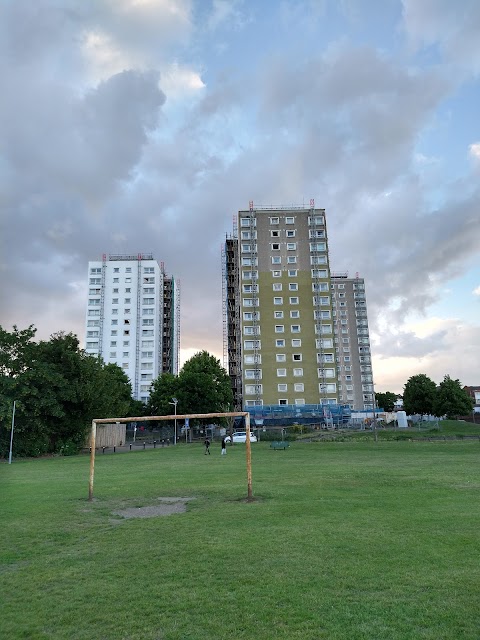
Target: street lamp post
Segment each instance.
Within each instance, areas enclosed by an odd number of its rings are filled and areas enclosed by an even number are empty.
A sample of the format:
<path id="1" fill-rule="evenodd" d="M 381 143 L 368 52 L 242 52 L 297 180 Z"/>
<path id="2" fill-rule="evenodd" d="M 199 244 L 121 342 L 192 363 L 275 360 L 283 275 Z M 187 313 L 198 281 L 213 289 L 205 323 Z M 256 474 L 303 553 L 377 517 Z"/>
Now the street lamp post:
<path id="1" fill-rule="evenodd" d="M 172 400 L 174 402 L 170 402 L 169 404 L 174 405 L 175 412 L 175 416 L 174 435 L 174 445 L 176 445 L 177 437 L 177 406 L 178 402 L 177 398 L 173 397 Z"/>

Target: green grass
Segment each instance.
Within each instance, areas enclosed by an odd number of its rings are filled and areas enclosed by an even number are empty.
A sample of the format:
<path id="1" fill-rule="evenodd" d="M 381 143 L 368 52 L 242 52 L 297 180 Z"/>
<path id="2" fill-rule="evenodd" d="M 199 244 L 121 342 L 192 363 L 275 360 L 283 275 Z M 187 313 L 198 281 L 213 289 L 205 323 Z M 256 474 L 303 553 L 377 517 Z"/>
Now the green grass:
<path id="1" fill-rule="evenodd" d="M 247 490 L 244 445 L 231 446 L 223 459 L 217 443 L 206 457 L 200 444 L 96 457 L 94 503 L 88 503 L 88 456 L 17 461 L 0 465 L 0 636 L 3 640 L 18 639 L 119 640 L 247 639 L 356 640 L 479 639 L 478 599 L 480 594 L 479 541 L 480 522 L 479 475 L 480 443 L 473 441 L 439 443 L 385 442 L 292 443 L 288 451 L 271 451 L 266 442 L 252 445 L 254 503 L 245 502 Z M 196 496 L 184 514 L 146 519 L 121 519 L 111 513 L 119 507 L 152 505 L 158 496 Z"/>

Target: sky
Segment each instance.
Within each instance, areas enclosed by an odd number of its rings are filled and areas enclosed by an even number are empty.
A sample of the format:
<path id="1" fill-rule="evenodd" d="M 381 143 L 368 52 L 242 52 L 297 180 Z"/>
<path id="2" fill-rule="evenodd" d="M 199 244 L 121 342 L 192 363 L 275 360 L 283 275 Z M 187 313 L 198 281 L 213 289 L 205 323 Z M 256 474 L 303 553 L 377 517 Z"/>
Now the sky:
<path id="1" fill-rule="evenodd" d="M 0 21 L 0 324 L 4 329 L 36 327 L 38 340 L 60 331 L 76 333 L 84 345 L 88 262 L 109 253 L 151 253 L 181 285 L 181 363 L 203 348 L 223 360 L 221 247 L 237 212 L 253 200 L 256 206 L 302 205 L 314 198 L 317 207 L 326 209 L 331 270 L 365 278 L 376 390 L 401 393 L 408 377 L 423 372 L 439 383 L 447 374 L 467 385 L 480 384 L 480 2 L 471 0 L 138 0 L 1 0 Z"/>

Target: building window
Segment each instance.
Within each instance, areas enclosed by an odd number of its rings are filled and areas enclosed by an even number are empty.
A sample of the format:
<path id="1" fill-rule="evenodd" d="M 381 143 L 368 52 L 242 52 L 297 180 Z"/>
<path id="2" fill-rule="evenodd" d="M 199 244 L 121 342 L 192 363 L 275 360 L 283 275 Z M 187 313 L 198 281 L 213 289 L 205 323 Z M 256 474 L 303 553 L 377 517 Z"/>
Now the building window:
<path id="1" fill-rule="evenodd" d="M 284 383 L 281 383 L 277 385 L 277 388 L 278 392 L 287 392 L 288 386 L 288 385 Z"/>
<path id="2" fill-rule="evenodd" d="M 289 303 L 293 305 L 294 304 L 299 304 L 299 298 L 297 297 L 290 297 L 289 299 Z"/>
<path id="3" fill-rule="evenodd" d="M 274 318 L 277 319 L 282 319 L 284 316 L 284 312 L 282 311 L 274 311 Z"/>
<path id="4" fill-rule="evenodd" d="M 335 370 L 330 368 L 320 369 L 319 367 L 318 372 L 318 377 L 323 378 L 323 377 L 328 378 L 334 378 L 335 376 Z"/>
<path id="5" fill-rule="evenodd" d="M 261 341 L 257 340 L 245 340 L 244 343 L 244 349 L 246 350 L 261 349 Z"/>
<path id="6" fill-rule="evenodd" d="M 292 216 L 287 216 L 285 219 L 285 224 L 294 224 L 295 222 L 295 218 Z"/>
<path id="7" fill-rule="evenodd" d="M 273 277 L 281 277 L 281 271 L 279 270 L 273 270 L 272 273 Z"/>
<path id="8" fill-rule="evenodd" d="M 296 250 L 297 244 L 294 242 L 290 242 L 292 243 L 287 243 L 287 249 L 288 251 L 292 251 Z"/>
<path id="9" fill-rule="evenodd" d="M 150 305 L 154 304 L 154 298 L 150 298 L 144 297 L 142 301 L 142 304 L 146 305 Z"/>
<path id="10" fill-rule="evenodd" d="M 324 348 L 333 348 L 333 343 L 332 339 L 327 339 L 323 338 L 325 339 L 316 339 L 316 347 L 317 349 Z"/>
<path id="11" fill-rule="evenodd" d="M 119 273 L 119 268 L 115 268 L 113 269 L 114 273 Z"/>
<path id="12" fill-rule="evenodd" d="M 334 361 L 334 354 L 332 353 L 320 354 L 322 353 L 317 353 L 317 362 L 324 363 L 333 363 Z"/>
<path id="13" fill-rule="evenodd" d="M 86 346 L 87 349 L 98 349 L 98 342 L 91 341 L 87 341 Z"/>
<path id="14" fill-rule="evenodd" d="M 259 335 L 260 333 L 260 327 L 258 326 L 244 326 L 244 335 Z"/>
<path id="15" fill-rule="evenodd" d="M 288 405 L 288 399 L 282 398 L 280 400 L 279 398 L 278 404 L 281 405 Z"/>
<path id="16" fill-rule="evenodd" d="M 144 319 L 146 318 L 142 319 L 142 325 L 145 326 L 153 326 L 154 322 L 153 318 L 151 319 Z"/>
<path id="17" fill-rule="evenodd" d="M 283 303 L 283 297 L 274 297 L 274 305 L 282 305 Z"/>
<path id="18" fill-rule="evenodd" d="M 279 256 L 272 256 L 271 259 L 272 264 L 281 264 L 281 257 Z"/>
<path id="19" fill-rule="evenodd" d="M 296 231 L 294 230 L 286 230 L 286 236 L 287 238 L 291 238 L 295 237 Z"/>
<path id="20" fill-rule="evenodd" d="M 302 343 L 302 340 L 297 338 L 296 339 L 292 339 L 291 342 L 292 347 L 301 347 Z"/>
<path id="21" fill-rule="evenodd" d="M 247 395 L 251 395 L 262 394 L 263 392 L 263 388 L 262 384 L 246 384 L 245 387 L 245 394 Z"/>
<path id="22" fill-rule="evenodd" d="M 109 357 L 112 358 L 116 358 L 116 351 L 111 351 Z"/>
<path id="23" fill-rule="evenodd" d="M 143 329 L 142 332 L 142 337 L 154 336 L 154 331 L 150 329 Z M 124 332 L 125 335 L 128 335 L 128 332 Z"/>
<path id="24" fill-rule="evenodd" d="M 286 372 L 286 368 L 277 368 L 277 377 L 286 377 L 287 373 Z"/>
<path id="25" fill-rule="evenodd" d="M 275 345 L 277 348 L 281 348 L 285 347 L 285 340 L 283 339 L 276 339 L 275 341 Z"/>
<path id="26" fill-rule="evenodd" d="M 294 383 L 294 391 L 297 392 L 304 392 L 304 383 Z"/>
<path id="27" fill-rule="evenodd" d="M 297 319 L 300 317 L 300 311 L 298 310 L 291 310 L 290 313 L 290 318 Z"/>
<path id="28" fill-rule="evenodd" d="M 302 330 L 301 329 L 300 325 L 298 325 L 294 324 L 296 325 L 291 325 L 291 332 L 294 333 L 298 333 Z"/>
<path id="29" fill-rule="evenodd" d="M 282 284 L 280 283 L 273 283 L 273 291 L 282 291 Z"/>
<path id="30" fill-rule="evenodd" d="M 279 223 L 279 217 L 270 217 L 270 224 L 273 225 L 278 225 Z"/>
<path id="31" fill-rule="evenodd" d="M 289 269 L 288 272 L 288 276 L 291 277 L 297 277 L 298 271 L 297 269 Z"/>
<path id="32" fill-rule="evenodd" d="M 327 260 L 326 255 L 315 255 L 310 257 L 310 264 L 313 265 L 322 265 L 327 263 Z"/>
<path id="33" fill-rule="evenodd" d="M 284 331 L 284 325 L 275 325 L 275 333 L 283 333 Z"/>
<path id="34" fill-rule="evenodd" d="M 255 355 L 244 355 L 244 360 L 245 364 L 253 364 L 258 363 L 256 364 L 261 364 L 261 354 L 257 354 Z"/>
<path id="35" fill-rule="evenodd" d="M 335 383 L 329 383 L 325 384 L 321 383 L 319 385 L 319 389 L 320 393 L 336 393 L 337 388 Z"/>
<path id="36" fill-rule="evenodd" d="M 111 336 L 117 336 L 118 334 L 118 330 L 111 330 Z"/>
<path id="37" fill-rule="evenodd" d="M 245 379 L 261 379 L 262 377 L 262 371 L 259 369 L 246 369 L 245 372 Z"/>
<path id="38" fill-rule="evenodd" d="M 303 375 L 303 368 L 294 368 L 293 371 L 293 375 L 296 377 L 302 377 Z"/>
<path id="39" fill-rule="evenodd" d="M 327 270 L 325 269 L 312 269 L 311 272 L 313 278 L 320 278 L 324 279 L 328 277 L 327 274 Z"/>
<path id="40" fill-rule="evenodd" d="M 101 268 L 91 268 L 90 271 L 91 274 L 100 274 L 101 272 Z"/>
<path id="41" fill-rule="evenodd" d="M 270 233 L 271 237 L 276 238 L 278 238 L 280 234 L 279 230 L 271 230 Z"/>
<path id="42" fill-rule="evenodd" d="M 287 263 L 289 264 L 293 264 L 297 262 L 297 256 L 287 256 Z"/>
<path id="43" fill-rule="evenodd" d="M 286 360 L 286 354 L 276 354 L 276 361 L 279 362 L 285 362 Z"/>
<path id="44" fill-rule="evenodd" d="M 292 291 L 298 291 L 298 283 L 289 283 L 289 290 Z"/>
<path id="45" fill-rule="evenodd" d="M 294 353 L 296 354 L 292 354 L 292 360 L 295 361 L 302 361 L 302 354 L 298 353 Z"/>

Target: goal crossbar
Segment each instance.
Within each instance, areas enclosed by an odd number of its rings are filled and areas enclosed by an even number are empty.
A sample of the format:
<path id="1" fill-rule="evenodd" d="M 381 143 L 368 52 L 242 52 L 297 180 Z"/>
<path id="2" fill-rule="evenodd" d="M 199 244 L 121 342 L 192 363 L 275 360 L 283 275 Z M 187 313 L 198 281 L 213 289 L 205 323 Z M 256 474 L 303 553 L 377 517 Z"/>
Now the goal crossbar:
<path id="1" fill-rule="evenodd" d="M 144 421 L 160 421 L 197 418 L 214 418 L 237 417 L 241 416 L 245 417 L 246 443 L 247 490 L 247 500 L 253 500 L 252 485 L 251 456 L 250 429 L 250 416 L 249 412 L 215 412 L 213 413 L 179 414 L 164 416 L 150 416 L 119 418 L 104 418 L 92 420 L 90 443 L 90 462 L 89 485 L 89 501 L 93 500 L 94 471 L 95 461 L 96 430 L 97 424 L 139 422 Z"/>

